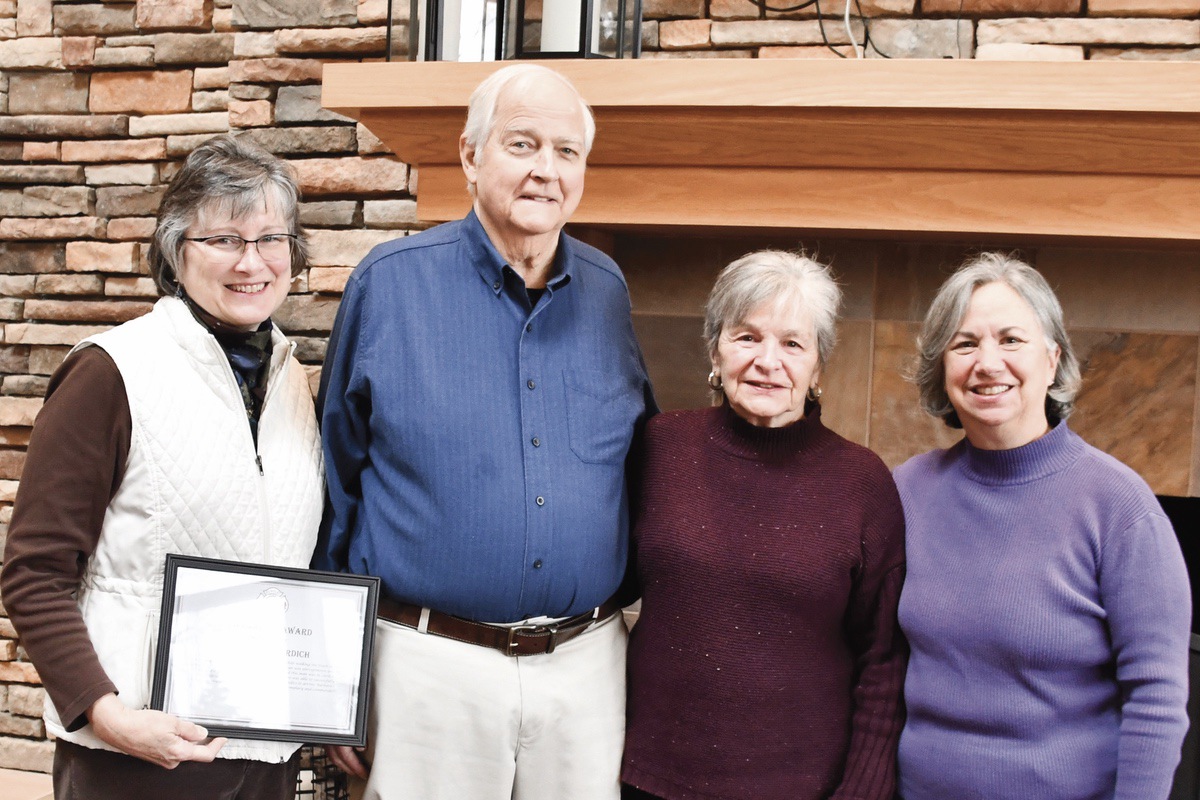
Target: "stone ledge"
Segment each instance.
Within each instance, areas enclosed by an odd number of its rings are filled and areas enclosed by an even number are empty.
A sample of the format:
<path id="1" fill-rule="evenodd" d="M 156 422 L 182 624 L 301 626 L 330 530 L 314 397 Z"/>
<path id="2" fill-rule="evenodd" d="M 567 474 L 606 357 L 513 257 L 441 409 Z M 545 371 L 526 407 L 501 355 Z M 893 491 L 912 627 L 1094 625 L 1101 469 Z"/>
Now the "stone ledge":
<path id="1" fill-rule="evenodd" d="M 0 768 L 0 800 L 53 800 L 53 789 L 51 777 L 47 774 L 5 769 Z"/>

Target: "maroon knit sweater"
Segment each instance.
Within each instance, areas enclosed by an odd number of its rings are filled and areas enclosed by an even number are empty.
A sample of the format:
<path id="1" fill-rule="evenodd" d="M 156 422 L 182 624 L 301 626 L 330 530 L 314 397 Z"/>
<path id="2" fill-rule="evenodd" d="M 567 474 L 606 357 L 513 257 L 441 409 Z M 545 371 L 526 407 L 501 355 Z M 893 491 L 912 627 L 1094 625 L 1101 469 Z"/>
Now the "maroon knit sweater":
<path id="1" fill-rule="evenodd" d="M 903 722 L 902 691 L 907 649 L 895 617 L 904 572 L 903 515 L 894 481 L 878 456 L 824 428 L 814 405 L 802 420 L 781 430 L 750 426 L 727 407 L 662 414 L 648 422 L 646 458 L 633 555 L 643 595 L 642 611 L 630 642 L 628 722 L 622 781 L 666 799 L 824 800 L 892 799 L 894 793 L 896 747 Z"/>

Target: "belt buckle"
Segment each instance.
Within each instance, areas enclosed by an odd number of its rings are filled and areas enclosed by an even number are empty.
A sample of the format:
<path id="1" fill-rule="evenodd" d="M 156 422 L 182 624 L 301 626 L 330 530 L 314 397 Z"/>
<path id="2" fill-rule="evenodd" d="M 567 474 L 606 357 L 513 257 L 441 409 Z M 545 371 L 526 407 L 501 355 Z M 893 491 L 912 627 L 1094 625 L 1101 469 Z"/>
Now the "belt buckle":
<path id="1" fill-rule="evenodd" d="M 547 626 L 527 624 L 509 627 L 506 649 L 506 655 L 513 657 L 519 657 L 523 655 L 515 651 L 519 646 L 519 642 L 516 637 L 517 632 L 531 632 L 544 631 L 549 634 L 549 640 L 545 653 L 549 654 L 555 650 L 558 625 L 551 625 Z"/>

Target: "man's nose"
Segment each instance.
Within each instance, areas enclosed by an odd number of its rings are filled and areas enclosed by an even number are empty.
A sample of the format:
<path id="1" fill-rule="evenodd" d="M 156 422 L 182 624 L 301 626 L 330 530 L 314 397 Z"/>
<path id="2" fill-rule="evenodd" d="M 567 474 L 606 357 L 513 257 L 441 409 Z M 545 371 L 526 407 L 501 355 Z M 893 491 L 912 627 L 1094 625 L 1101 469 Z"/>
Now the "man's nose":
<path id="1" fill-rule="evenodd" d="M 553 149 L 547 147 L 540 149 L 534 160 L 533 168 L 531 174 L 542 180 L 549 181 L 557 180 L 558 176 L 557 165 Z"/>

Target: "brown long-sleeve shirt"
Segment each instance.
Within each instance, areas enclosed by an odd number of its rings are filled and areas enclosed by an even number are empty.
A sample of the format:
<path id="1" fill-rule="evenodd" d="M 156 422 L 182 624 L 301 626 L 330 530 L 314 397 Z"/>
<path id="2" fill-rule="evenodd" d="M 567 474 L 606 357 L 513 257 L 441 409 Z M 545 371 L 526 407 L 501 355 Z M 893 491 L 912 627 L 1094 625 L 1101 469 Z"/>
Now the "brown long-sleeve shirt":
<path id="1" fill-rule="evenodd" d="M 106 510 L 123 478 L 131 442 L 132 422 L 124 381 L 111 357 L 99 347 L 89 347 L 69 357 L 52 378 L 45 403 L 34 426 L 9 531 L 0 578 L 0 597 L 67 730 L 75 730 L 87 723 L 85 712 L 99 697 L 117 690 L 101 666 L 75 599 L 86 564 L 98 543 Z"/>

